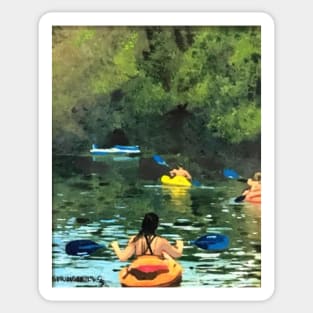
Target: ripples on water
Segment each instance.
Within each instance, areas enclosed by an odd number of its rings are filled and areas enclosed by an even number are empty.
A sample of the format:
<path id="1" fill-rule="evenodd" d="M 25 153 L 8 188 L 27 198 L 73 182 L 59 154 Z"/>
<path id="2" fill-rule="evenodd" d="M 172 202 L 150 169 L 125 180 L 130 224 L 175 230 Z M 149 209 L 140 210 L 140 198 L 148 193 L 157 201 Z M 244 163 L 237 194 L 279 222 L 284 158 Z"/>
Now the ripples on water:
<path id="1" fill-rule="evenodd" d="M 237 204 L 233 202 L 234 197 L 244 188 L 241 183 L 221 179 L 220 177 L 215 181 L 204 181 L 201 188 L 164 187 L 157 181 L 145 181 L 138 178 L 138 165 L 135 160 L 126 160 L 98 165 L 96 172 L 93 167 L 88 172 L 84 166 L 82 172 L 71 165 L 65 170 L 65 166 L 76 164 L 77 160 L 62 159 L 55 165 L 53 175 L 53 242 L 52 246 L 53 264 L 53 287 L 119 287 L 118 271 L 129 262 L 120 262 L 109 247 L 111 241 L 118 240 L 122 248 L 127 244 L 129 236 L 136 234 L 140 226 L 144 213 L 154 210 L 160 217 L 159 234 L 167 238 L 173 243 L 179 238 L 185 241 L 184 254 L 179 260 L 184 269 L 181 287 L 261 287 L 261 218 L 261 210 L 259 206 L 248 204 Z M 230 239 L 230 246 L 228 250 L 218 253 L 212 253 L 187 243 L 209 232 L 226 234 Z M 67 242 L 78 239 L 88 239 L 105 244 L 105 248 L 99 250 L 89 256 L 71 256 L 66 254 L 64 249 Z"/>

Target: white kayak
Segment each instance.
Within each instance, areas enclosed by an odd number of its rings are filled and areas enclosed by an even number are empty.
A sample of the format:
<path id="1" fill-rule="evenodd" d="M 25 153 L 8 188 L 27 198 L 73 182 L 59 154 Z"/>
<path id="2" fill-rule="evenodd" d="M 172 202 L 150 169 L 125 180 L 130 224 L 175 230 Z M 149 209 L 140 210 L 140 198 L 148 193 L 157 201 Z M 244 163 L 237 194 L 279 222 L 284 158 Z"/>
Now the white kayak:
<path id="1" fill-rule="evenodd" d="M 102 148 L 104 149 L 98 148 L 94 143 L 90 152 L 93 155 L 98 155 L 117 154 L 141 154 L 140 147 L 136 145 L 134 146 L 128 146 L 120 145 L 116 145 L 110 148 Z"/>

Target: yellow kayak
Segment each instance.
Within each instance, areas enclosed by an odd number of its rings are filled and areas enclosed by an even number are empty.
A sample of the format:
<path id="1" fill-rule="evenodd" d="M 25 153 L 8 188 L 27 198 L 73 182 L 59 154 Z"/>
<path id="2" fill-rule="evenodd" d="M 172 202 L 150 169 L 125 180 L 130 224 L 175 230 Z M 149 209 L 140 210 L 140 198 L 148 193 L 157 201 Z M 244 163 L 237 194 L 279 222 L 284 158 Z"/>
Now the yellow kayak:
<path id="1" fill-rule="evenodd" d="M 172 179 L 171 177 L 167 175 L 163 175 L 161 178 L 161 180 L 162 184 L 169 185 L 179 186 L 183 186 L 188 187 L 192 185 L 192 183 L 186 178 L 182 176 L 174 176 Z"/>
<path id="2" fill-rule="evenodd" d="M 134 260 L 129 266 L 122 269 L 119 273 L 119 279 L 122 287 L 172 287 L 179 286 L 182 279 L 182 269 L 181 265 L 171 258 L 163 259 L 157 256 L 151 255 L 143 255 Z"/>

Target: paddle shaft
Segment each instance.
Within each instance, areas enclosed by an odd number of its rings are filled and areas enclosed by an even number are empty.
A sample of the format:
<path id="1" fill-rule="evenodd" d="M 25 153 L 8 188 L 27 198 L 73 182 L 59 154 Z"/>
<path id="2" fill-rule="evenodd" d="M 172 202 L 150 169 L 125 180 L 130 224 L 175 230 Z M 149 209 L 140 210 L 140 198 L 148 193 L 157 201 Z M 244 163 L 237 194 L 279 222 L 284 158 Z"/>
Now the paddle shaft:
<path id="1" fill-rule="evenodd" d="M 228 248 L 229 240 L 227 236 L 221 234 L 217 234 L 211 233 L 212 234 L 207 234 L 198 238 L 198 239 L 194 240 L 184 241 L 189 244 L 195 245 L 200 248 L 207 250 L 222 250 Z M 99 244 L 90 240 L 88 242 L 81 240 L 75 240 L 70 242 L 66 246 L 66 250 L 67 254 L 74 255 L 80 255 L 84 253 L 90 254 L 100 249 L 105 248 L 105 244 Z"/>

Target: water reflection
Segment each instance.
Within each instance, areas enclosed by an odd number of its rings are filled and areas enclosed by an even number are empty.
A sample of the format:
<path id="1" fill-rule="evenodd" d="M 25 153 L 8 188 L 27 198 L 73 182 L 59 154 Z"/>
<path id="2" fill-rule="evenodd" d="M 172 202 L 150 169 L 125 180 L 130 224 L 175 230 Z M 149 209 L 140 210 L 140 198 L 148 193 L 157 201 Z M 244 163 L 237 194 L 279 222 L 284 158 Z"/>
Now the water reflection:
<path id="1" fill-rule="evenodd" d="M 191 210 L 191 204 L 190 187 L 186 187 L 170 186 L 163 185 L 162 188 L 163 197 L 168 201 L 168 205 L 175 210 L 175 209 L 182 213 L 185 213 Z"/>
<path id="2" fill-rule="evenodd" d="M 118 240 L 121 246 L 126 245 L 128 238 L 138 232 L 143 214 L 149 211 L 155 211 L 160 217 L 159 234 L 165 236 L 172 242 L 182 238 L 185 242 L 184 255 L 178 260 L 184 268 L 183 280 L 180 287 L 261 287 L 261 208 L 251 204 L 234 204 L 231 200 L 243 187 L 233 182 L 219 180 L 203 182 L 205 188 L 192 188 L 163 186 L 157 181 L 147 181 L 139 179 L 138 166 L 136 160 L 101 161 L 93 162 L 89 160 L 65 158 L 54 160 L 53 183 L 53 242 L 52 246 L 53 264 L 53 287 L 119 287 L 118 272 L 126 263 L 119 262 L 108 245 L 113 240 Z M 209 232 L 215 232 L 227 235 L 230 239 L 230 247 L 226 252 L 212 253 L 194 246 L 189 242 Z M 79 239 L 89 239 L 106 246 L 90 256 L 70 256 L 65 253 L 65 246 L 67 242 Z M 64 166 L 68 167 L 65 172 Z"/>

